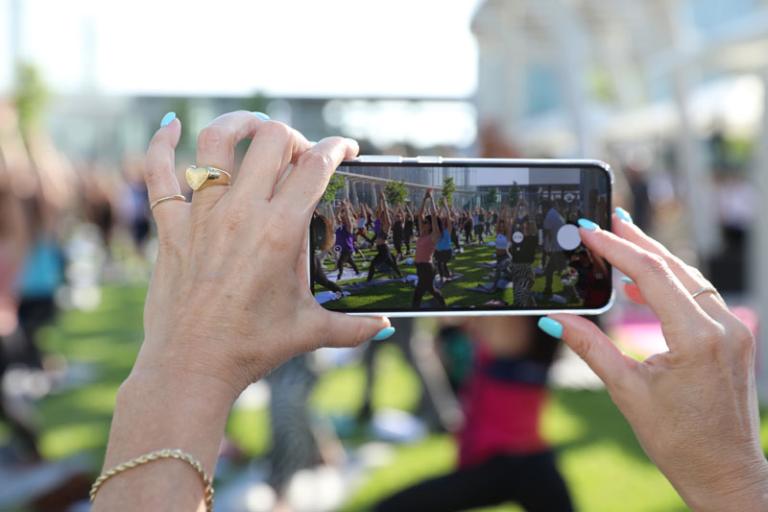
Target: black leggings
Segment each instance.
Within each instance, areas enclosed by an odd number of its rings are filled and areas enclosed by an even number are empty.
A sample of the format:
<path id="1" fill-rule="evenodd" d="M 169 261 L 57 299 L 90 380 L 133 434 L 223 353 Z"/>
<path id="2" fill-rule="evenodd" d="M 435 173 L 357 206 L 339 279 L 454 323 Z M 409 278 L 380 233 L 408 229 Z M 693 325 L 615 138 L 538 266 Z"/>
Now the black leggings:
<path id="1" fill-rule="evenodd" d="M 13 436 L 10 441 L 16 441 L 29 461 L 37 462 L 43 460 L 38 450 L 38 435 L 34 426 L 16 410 L 12 408 L 6 408 L 5 400 L 0 399 L 0 423 L 7 424 Z M 9 367 L 14 361 L 10 361 L 5 347 L 13 345 L 17 343 L 24 343 L 22 330 L 18 329 L 7 337 L 0 337 L 0 382 L 2 381 Z"/>
<path id="2" fill-rule="evenodd" d="M 459 233 L 457 229 L 455 228 L 451 230 L 451 237 L 452 243 L 456 251 L 459 251 L 461 248 L 459 237 Z"/>
<path id="3" fill-rule="evenodd" d="M 435 257 L 437 269 L 440 276 L 443 280 L 447 279 L 451 277 L 451 273 L 448 267 L 448 263 L 452 256 L 452 251 L 449 249 L 445 250 L 435 251 Z"/>
<path id="4" fill-rule="evenodd" d="M 318 284 L 333 292 L 340 292 L 342 291 L 340 287 L 328 279 L 324 271 L 320 253 L 316 251 L 310 261 L 311 292 L 315 294 L 315 285 Z"/>
<path id="5" fill-rule="evenodd" d="M 53 295 L 37 298 L 27 298 L 21 300 L 18 311 L 19 327 L 22 333 L 22 345 L 18 347 L 18 353 L 11 354 L 11 358 L 26 366 L 39 369 L 43 369 L 43 356 L 38 347 L 38 333 L 40 329 L 53 321 L 56 316 L 56 307 Z"/>
<path id="6" fill-rule="evenodd" d="M 450 512 L 490 506 L 508 502 L 518 503 L 528 512 L 571 512 L 573 508 L 567 487 L 555 464 L 555 457 L 551 451 L 528 455 L 497 455 L 482 463 L 469 467 L 459 469 L 449 474 L 422 482 L 393 495 L 374 507 L 375 512 L 409 512 L 413 511 Z"/>
<path id="7" fill-rule="evenodd" d="M 337 281 L 341 278 L 343 271 L 343 267 L 345 263 L 349 264 L 355 272 L 357 274 L 359 274 L 359 271 L 353 259 L 353 253 L 347 250 L 342 250 L 339 257 L 337 261 L 337 268 L 338 274 Z"/>
<path id="8" fill-rule="evenodd" d="M 398 255 L 398 256 L 402 256 L 402 252 L 403 238 L 402 236 L 393 236 L 393 243 L 395 250 Z"/>
<path id="9" fill-rule="evenodd" d="M 399 277 L 402 277 L 402 274 L 398 267 L 396 260 L 392 255 L 386 243 L 377 245 L 377 254 L 370 263 L 367 281 L 372 281 L 377 265 L 384 264 L 390 266 Z"/>
<path id="10" fill-rule="evenodd" d="M 484 230 L 484 227 L 482 223 L 478 223 L 480 224 L 475 225 L 474 230 L 475 228 L 475 233 L 480 243 L 484 242 L 483 234 Z"/>
<path id="11" fill-rule="evenodd" d="M 420 305 L 424 294 L 428 292 L 432 294 L 436 302 L 442 307 L 446 306 L 445 300 L 439 291 L 434 288 L 434 283 L 435 271 L 431 263 L 421 263 L 417 262 L 415 265 L 418 279 L 417 285 L 413 296 L 412 307 L 417 309 Z"/>

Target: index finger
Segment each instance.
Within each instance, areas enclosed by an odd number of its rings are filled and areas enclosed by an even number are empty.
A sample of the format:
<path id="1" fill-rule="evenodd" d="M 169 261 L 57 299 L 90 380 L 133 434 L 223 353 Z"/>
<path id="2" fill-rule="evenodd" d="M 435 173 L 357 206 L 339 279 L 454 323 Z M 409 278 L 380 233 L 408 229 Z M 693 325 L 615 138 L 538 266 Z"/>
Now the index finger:
<path id="1" fill-rule="evenodd" d="M 640 289 L 644 298 L 661 322 L 664 333 L 675 332 L 689 328 L 693 325 L 699 325 L 702 320 L 713 321 L 694 300 L 671 270 L 664 258 L 643 249 L 634 244 L 596 226 L 592 230 L 583 226 L 594 226 L 594 224 L 580 221 L 580 233 L 582 240 L 586 246 L 633 279 Z"/>
<path id="2" fill-rule="evenodd" d="M 309 216 L 317 203 L 323 195 L 333 173 L 343 160 L 354 158 L 360 149 L 355 141 L 341 137 L 329 137 L 323 139 L 299 156 L 291 172 L 285 179 L 274 196 L 273 200 L 305 216 Z"/>

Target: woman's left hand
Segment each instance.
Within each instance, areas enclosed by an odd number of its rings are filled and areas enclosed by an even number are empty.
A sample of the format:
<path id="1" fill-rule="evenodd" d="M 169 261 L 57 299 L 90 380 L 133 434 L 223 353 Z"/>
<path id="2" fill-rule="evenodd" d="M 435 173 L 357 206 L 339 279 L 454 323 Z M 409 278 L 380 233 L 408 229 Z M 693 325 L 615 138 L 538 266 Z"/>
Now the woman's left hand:
<path id="1" fill-rule="evenodd" d="M 118 393 L 104 469 L 158 449 L 177 448 L 192 454 L 211 475 L 232 402 L 247 385 L 293 356 L 323 346 L 353 346 L 380 334 L 379 340 L 394 332 L 386 318 L 348 316 L 323 309 L 310 293 L 307 246 L 308 227 L 314 209 L 338 163 L 357 154 L 357 143 L 340 137 L 327 138 L 314 145 L 285 124 L 262 120 L 250 112 L 232 112 L 216 119 L 198 134 L 197 166 L 212 166 L 233 173 L 233 185 L 210 185 L 194 192 L 191 204 L 172 199 L 156 205 L 153 212 L 158 227 L 159 253 L 145 306 L 144 319 L 145 339 L 133 369 Z M 170 461 L 157 461 L 113 478 L 100 491 L 93 510 L 202 510 L 203 487 L 188 466 Z M 175 149 L 181 134 L 181 123 L 175 119 L 160 128 L 151 141 L 146 160 L 146 178 L 150 202 L 181 193 L 175 174 Z M 235 146 L 243 139 L 252 139 L 240 166 L 236 169 Z"/>

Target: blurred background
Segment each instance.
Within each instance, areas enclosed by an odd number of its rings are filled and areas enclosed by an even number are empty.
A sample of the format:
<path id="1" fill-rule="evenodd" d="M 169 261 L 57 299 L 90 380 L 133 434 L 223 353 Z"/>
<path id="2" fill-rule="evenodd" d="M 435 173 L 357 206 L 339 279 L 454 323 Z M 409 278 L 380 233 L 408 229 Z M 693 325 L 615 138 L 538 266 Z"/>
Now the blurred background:
<path id="1" fill-rule="evenodd" d="M 86 511 L 88 486 L 100 470 L 116 389 L 129 370 L 142 338 L 141 309 L 156 245 L 142 177 L 144 148 L 165 112 L 175 111 L 185 127 L 177 159 L 180 170 L 193 161 L 196 132 L 219 114 L 238 109 L 264 112 L 301 130 L 311 141 L 336 133 L 359 139 L 364 154 L 508 157 L 587 157 L 608 161 L 616 173 L 614 204 L 626 207 L 639 225 L 702 270 L 759 336 L 758 373 L 762 400 L 768 399 L 768 339 L 757 330 L 768 318 L 768 111 L 764 108 L 768 73 L 768 2 L 761 0 L 435 0 L 374 2 L 345 0 L 214 3 L 0 0 L 0 375 L 0 511 Z M 564 348 L 538 359 L 530 351 L 480 350 L 474 340 L 493 337 L 500 324 L 400 320 L 394 340 L 356 350 L 326 350 L 292 361 L 243 393 L 232 414 L 216 475 L 218 511 L 303 511 L 396 509 L 381 500 L 427 479 L 455 472 L 472 446 L 466 429 L 533 423 L 541 432 L 526 435 L 556 453 L 558 470 L 577 510 L 665 511 L 686 509 L 671 487 L 648 460 L 594 374 Z M 617 305 L 598 321 L 625 351 L 639 358 L 665 348 L 656 320 L 645 309 L 629 304 L 620 291 Z M 541 365 L 534 410 L 526 407 L 504 388 L 491 404 L 475 402 L 483 374 L 488 358 L 509 368 L 528 358 Z M 514 346 L 537 346 L 526 322 L 503 327 Z M 535 471 L 524 464 L 520 474 L 508 473 L 501 486 L 514 487 Z M 476 503 L 488 510 L 523 511 L 517 503 Z M 511 413 L 500 419 L 493 408 Z"/>

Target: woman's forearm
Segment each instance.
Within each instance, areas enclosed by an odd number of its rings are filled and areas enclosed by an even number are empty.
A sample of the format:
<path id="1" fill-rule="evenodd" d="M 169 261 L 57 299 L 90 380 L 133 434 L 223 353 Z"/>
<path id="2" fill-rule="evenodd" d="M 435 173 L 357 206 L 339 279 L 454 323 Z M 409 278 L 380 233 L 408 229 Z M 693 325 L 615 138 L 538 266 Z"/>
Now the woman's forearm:
<path id="1" fill-rule="evenodd" d="M 162 449 L 180 449 L 198 459 L 209 476 L 213 476 L 220 444 L 234 397 L 231 388 L 222 381 L 171 369 L 154 369 L 148 370 L 136 369 L 123 384 L 118 392 L 108 447 L 104 463 L 104 471 L 143 454 Z M 97 494 L 94 511 L 145 510 L 173 509 L 178 510 L 204 510 L 204 486 L 200 477 L 188 463 L 176 460 L 158 460 L 124 472 L 107 481 Z"/>

